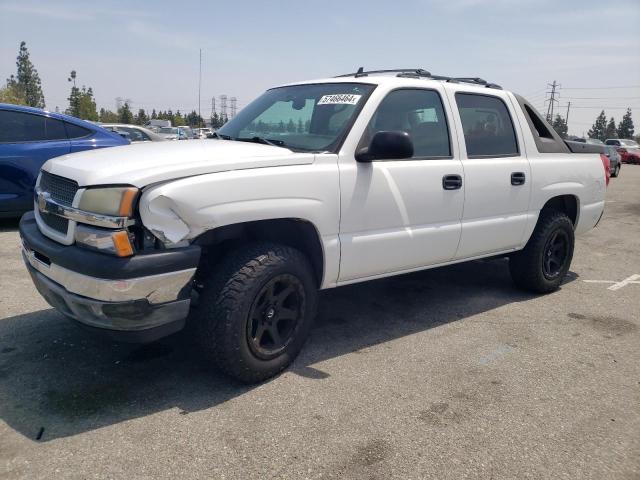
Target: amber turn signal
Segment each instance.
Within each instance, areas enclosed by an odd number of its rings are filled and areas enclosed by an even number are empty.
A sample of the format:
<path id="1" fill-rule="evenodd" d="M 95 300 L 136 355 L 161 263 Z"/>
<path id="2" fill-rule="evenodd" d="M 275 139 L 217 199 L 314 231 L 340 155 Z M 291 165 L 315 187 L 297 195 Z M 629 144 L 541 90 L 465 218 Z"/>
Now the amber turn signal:
<path id="1" fill-rule="evenodd" d="M 133 255 L 133 248 L 130 242 L 128 234 L 126 231 L 120 231 L 113 233 L 112 238 L 116 253 L 119 257 L 124 257 Z"/>

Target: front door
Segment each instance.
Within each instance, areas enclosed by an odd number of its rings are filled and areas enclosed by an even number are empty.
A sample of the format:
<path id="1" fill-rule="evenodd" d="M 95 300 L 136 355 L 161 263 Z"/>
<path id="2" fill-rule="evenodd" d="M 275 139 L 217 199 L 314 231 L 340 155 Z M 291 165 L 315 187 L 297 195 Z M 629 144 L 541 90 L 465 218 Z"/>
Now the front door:
<path id="1" fill-rule="evenodd" d="M 454 256 L 460 236 L 464 193 L 464 175 L 462 165 L 451 141 L 450 122 L 443 106 L 444 89 L 403 89 L 390 91 L 381 102 L 371 119 L 359 146 L 366 146 L 377 131 L 406 131 L 414 143 L 414 157 L 403 160 L 382 160 L 359 164 L 352 154 L 340 158 L 341 218 L 340 226 L 341 258 L 339 283 L 417 269 L 451 260 Z"/>

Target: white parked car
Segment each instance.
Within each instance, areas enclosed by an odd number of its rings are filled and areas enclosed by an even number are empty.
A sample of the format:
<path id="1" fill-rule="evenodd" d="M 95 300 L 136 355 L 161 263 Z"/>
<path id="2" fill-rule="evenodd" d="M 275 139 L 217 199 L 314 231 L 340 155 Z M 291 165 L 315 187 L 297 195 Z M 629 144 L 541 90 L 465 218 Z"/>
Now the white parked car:
<path id="1" fill-rule="evenodd" d="M 178 127 L 160 127 L 157 134 L 166 140 L 187 140 L 191 138 L 182 128 Z"/>
<path id="2" fill-rule="evenodd" d="M 46 162 L 37 181 L 35 211 L 22 217 L 20 228 L 26 264 L 39 291 L 51 305 L 77 322 L 130 341 L 150 341 L 183 329 L 188 318 L 204 351 L 224 372 L 245 382 L 259 381 L 278 373 L 296 357 L 311 329 L 319 290 L 486 257 L 508 256 L 514 283 L 529 291 L 544 293 L 558 289 L 571 264 L 575 236 L 594 228 L 603 213 L 607 180 L 602 156 L 593 153 L 575 154 L 524 98 L 477 79 L 455 79 L 431 75 L 421 69 L 383 72 L 366 72 L 273 88 L 264 93 L 216 133 L 219 140 L 136 145 L 66 155 Z"/>
<path id="3" fill-rule="evenodd" d="M 133 143 L 142 142 L 152 142 L 163 141 L 166 139 L 151 130 L 137 125 L 123 124 L 112 124 L 104 123 L 99 125 L 108 130 L 118 133 Z"/>

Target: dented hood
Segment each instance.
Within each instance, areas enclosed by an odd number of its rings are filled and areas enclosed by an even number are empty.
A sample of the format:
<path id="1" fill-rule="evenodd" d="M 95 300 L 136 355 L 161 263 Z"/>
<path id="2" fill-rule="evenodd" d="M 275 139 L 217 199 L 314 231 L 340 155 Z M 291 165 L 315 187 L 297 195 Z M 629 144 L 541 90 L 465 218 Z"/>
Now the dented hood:
<path id="1" fill-rule="evenodd" d="M 115 184 L 123 184 L 132 185 L 140 188 L 148 185 L 173 179 L 231 170 L 306 164 L 313 163 L 314 154 L 292 152 L 288 149 L 274 146 L 244 142 L 221 140 L 190 140 L 147 143 L 108 148 L 65 155 L 52 159 L 45 163 L 43 169 L 53 174 L 76 180 L 80 186 Z"/>

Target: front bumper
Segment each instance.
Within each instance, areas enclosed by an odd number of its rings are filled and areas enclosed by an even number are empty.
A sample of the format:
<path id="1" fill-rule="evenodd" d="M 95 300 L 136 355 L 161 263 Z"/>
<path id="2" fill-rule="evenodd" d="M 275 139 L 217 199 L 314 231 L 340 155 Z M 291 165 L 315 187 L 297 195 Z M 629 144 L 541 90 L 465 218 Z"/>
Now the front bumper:
<path id="1" fill-rule="evenodd" d="M 64 246 L 47 238 L 38 230 L 33 213 L 24 214 L 20 222 L 20 233 L 23 244 L 23 258 L 36 287 L 48 303 L 65 315 L 86 326 L 101 330 L 118 340 L 138 342 L 148 342 L 182 329 L 189 311 L 192 281 L 200 256 L 200 248 L 196 246 L 140 254 L 127 258 L 114 257 L 75 246 Z"/>

